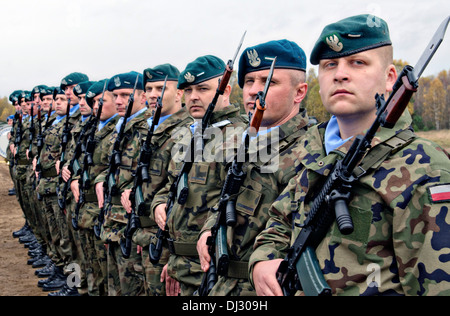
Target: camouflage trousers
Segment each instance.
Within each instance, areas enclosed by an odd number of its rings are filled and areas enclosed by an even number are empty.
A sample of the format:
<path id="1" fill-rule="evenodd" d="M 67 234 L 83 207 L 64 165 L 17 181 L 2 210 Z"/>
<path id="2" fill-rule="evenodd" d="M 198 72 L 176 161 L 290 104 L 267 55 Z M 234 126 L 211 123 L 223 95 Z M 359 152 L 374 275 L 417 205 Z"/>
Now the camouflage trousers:
<path id="1" fill-rule="evenodd" d="M 96 237 L 93 229 L 94 223 L 98 216 L 99 210 L 97 202 L 87 202 L 80 208 L 78 224 L 80 228 L 79 232 L 80 236 L 81 244 L 86 262 L 85 269 L 89 296 L 104 296 L 108 294 L 107 279 L 107 254 L 104 242 Z"/>
<path id="2" fill-rule="evenodd" d="M 256 296 L 256 292 L 248 279 L 239 279 L 227 277 L 219 276 L 218 281 L 212 289 L 209 296 Z"/>
<path id="3" fill-rule="evenodd" d="M 141 255 L 137 253 L 137 245 L 133 243 L 130 258 L 127 259 L 123 258 L 122 252 L 119 243 L 115 242 L 110 242 L 107 246 L 108 249 L 107 254 L 108 280 L 108 296 L 145 296 L 145 280 L 143 271 Z"/>
<path id="4" fill-rule="evenodd" d="M 81 235 L 79 231 L 75 230 L 72 224 L 73 213 L 76 206 L 76 203 L 71 192 L 70 191 L 67 195 L 65 216 L 66 214 L 66 220 L 69 238 L 69 243 L 70 241 L 73 256 L 72 257 L 72 263 L 76 263 L 80 268 L 79 274 L 80 280 L 80 284 L 77 291 L 81 294 L 88 294 L 88 287 L 86 275 L 86 263 L 85 254 L 82 246 L 83 240 L 83 235 Z"/>
<path id="5" fill-rule="evenodd" d="M 132 238 L 133 242 L 142 247 L 142 263 L 145 277 L 146 281 L 146 287 L 147 295 L 152 296 L 166 296 L 165 283 L 160 281 L 161 275 L 163 268 L 167 263 L 170 254 L 167 248 L 164 247 L 158 264 L 154 265 L 150 262 L 149 255 L 149 245 L 152 240 L 156 234 L 157 228 L 152 228 L 146 227 L 137 229 L 135 233 Z"/>
<path id="6" fill-rule="evenodd" d="M 67 220 L 66 216 L 60 208 L 58 204 L 57 194 L 43 195 L 43 206 L 44 212 L 48 225 L 51 238 L 51 258 L 55 264 L 55 265 L 63 268 L 67 265 L 73 262 L 73 256 L 72 244 L 70 240 L 69 230 L 67 224 Z"/>
<path id="7" fill-rule="evenodd" d="M 188 257 L 175 255 L 171 254 L 168 261 L 168 272 L 169 276 L 176 280 L 180 283 L 181 296 L 193 296 L 200 286 L 204 274 L 201 269 L 199 257 Z"/>

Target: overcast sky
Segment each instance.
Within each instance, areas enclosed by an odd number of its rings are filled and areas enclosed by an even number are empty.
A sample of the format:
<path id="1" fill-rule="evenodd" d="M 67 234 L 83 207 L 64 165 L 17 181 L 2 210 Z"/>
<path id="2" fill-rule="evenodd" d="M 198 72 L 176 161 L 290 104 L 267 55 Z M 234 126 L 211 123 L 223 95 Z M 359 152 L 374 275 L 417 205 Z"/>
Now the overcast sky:
<path id="1" fill-rule="evenodd" d="M 187 64 L 202 55 L 213 54 L 226 61 L 232 57 L 245 30 L 247 34 L 242 48 L 277 39 L 287 39 L 297 42 L 305 51 L 308 57 L 324 26 L 346 17 L 364 13 L 375 14 L 388 22 L 396 58 L 415 64 L 441 22 L 450 14 L 450 0 L 379 0 L 375 1 L 349 0 L 223 0 L 170 0 L 158 1 L 146 0 L 0 0 L 0 97 L 9 95 L 15 90 L 31 90 L 34 86 L 42 84 L 52 86 L 59 85 L 62 78 L 73 72 L 83 72 L 93 80 L 101 80 L 122 72 L 135 71 L 141 72 L 146 68 L 170 62 L 182 71 Z M 448 30 L 447 36 L 424 75 L 436 74 L 443 69 L 450 70 L 450 35 Z"/>

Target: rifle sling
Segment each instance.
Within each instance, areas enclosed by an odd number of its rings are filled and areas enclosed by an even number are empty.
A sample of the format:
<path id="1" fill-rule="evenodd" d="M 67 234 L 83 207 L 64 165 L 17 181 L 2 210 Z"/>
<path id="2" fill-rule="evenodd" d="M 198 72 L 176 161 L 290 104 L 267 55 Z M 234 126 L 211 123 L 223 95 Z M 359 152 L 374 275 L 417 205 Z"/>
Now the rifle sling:
<path id="1" fill-rule="evenodd" d="M 364 158 L 360 165 L 356 167 L 353 173 L 358 178 L 362 176 L 371 168 L 377 168 L 389 155 L 393 154 L 403 147 L 411 142 L 416 136 L 412 130 L 406 129 L 397 134 L 386 141 L 374 147 Z"/>

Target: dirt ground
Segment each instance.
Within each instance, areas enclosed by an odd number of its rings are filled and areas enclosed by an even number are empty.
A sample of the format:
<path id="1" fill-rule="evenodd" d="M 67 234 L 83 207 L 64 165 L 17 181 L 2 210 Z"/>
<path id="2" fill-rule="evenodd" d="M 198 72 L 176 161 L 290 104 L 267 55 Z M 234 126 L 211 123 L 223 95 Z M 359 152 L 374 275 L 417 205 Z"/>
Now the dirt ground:
<path id="1" fill-rule="evenodd" d="M 8 167 L 4 162 L 3 158 L 0 157 L 0 252 L 0 296 L 47 296 L 48 294 L 37 287 L 38 277 L 34 274 L 35 270 L 31 265 L 27 265 L 28 255 L 28 249 L 23 246 L 18 240 L 12 237 L 12 232 L 21 228 L 25 222 L 18 202 L 15 196 L 8 196 L 8 192 L 13 186 Z"/>

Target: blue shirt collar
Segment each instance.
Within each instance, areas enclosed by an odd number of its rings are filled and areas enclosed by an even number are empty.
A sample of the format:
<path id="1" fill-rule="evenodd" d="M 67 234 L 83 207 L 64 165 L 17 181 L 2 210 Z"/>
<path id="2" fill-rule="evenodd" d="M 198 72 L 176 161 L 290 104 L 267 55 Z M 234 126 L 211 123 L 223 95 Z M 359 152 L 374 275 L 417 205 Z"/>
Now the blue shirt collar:
<path id="1" fill-rule="evenodd" d="M 156 132 L 156 130 L 159 126 L 162 123 L 172 115 L 171 114 L 164 116 L 160 117 L 158 124 L 157 124 L 154 129 Z M 147 120 L 148 126 L 151 127 L 153 120 L 153 116 Z"/>
<path id="2" fill-rule="evenodd" d="M 146 112 L 148 109 L 149 108 L 145 107 L 144 108 L 140 110 L 134 114 L 129 117 L 127 121 L 127 123 L 142 113 Z M 119 133 L 122 123 L 123 125 L 124 117 L 121 117 L 118 122 L 116 126 L 117 133 L 118 131 Z"/>
<path id="3" fill-rule="evenodd" d="M 80 107 L 79 104 L 74 105 L 70 110 L 69 113 L 70 116 L 74 114 L 79 108 Z"/>
<path id="4" fill-rule="evenodd" d="M 324 142 L 325 140 L 325 148 L 327 155 L 332 151 L 342 145 L 350 139 L 351 139 L 351 137 L 347 138 L 348 139 L 343 140 L 340 135 L 339 124 L 338 126 L 337 118 L 333 115 L 329 121 L 326 128 L 325 133 Z"/>
<path id="5" fill-rule="evenodd" d="M 110 122 L 113 118 L 117 116 L 118 115 L 117 113 L 115 114 L 111 117 L 108 119 L 104 121 L 100 121 L 98 125 L 98 131 L 99 131 Z"/>

